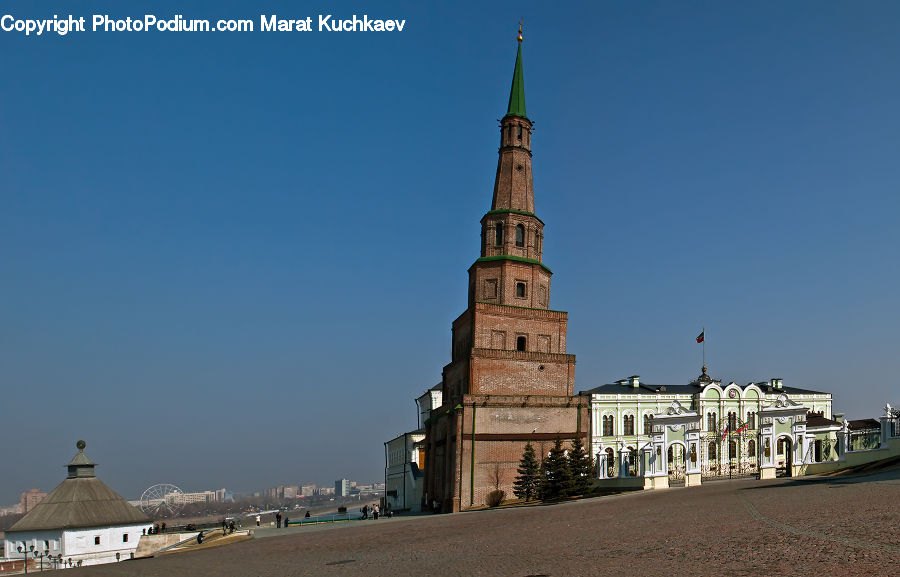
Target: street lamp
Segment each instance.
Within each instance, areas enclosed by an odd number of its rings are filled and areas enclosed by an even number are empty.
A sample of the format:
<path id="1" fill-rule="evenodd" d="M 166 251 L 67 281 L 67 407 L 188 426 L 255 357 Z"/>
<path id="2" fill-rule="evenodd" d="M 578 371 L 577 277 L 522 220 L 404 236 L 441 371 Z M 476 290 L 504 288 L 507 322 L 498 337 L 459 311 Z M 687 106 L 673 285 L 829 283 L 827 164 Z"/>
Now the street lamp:
<path id="1" fill-rule="evenodd" d="M 18 546 L 17 548 L 18 552 L 23 554 L 24 560 L 24 573 L 27 574 L 27 568 L 28 554 L 29 550 L 23 546 Z M 34 551 L 34 545 L 30 545 L 30 551 Z"/>
<path id="2" fill-rule="evenodd" d="M 33 552 L 34 557 L 38 557 L 40 560 L 40 571 L 43 572 L 43 558 L 46 557 L 50 558 L 49 549 L 42 551 L 38 550 Z"/>

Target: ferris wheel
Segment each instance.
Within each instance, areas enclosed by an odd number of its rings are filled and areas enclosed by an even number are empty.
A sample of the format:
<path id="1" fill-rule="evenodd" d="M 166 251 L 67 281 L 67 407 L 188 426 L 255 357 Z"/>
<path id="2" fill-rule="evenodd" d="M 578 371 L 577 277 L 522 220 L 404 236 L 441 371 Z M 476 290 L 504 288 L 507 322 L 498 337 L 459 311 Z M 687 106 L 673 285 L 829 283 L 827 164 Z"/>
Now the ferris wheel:
<path id="1" fill-rule="evenodd" d="M 140 502 L 140 509 L 146 514 L 155 518 L 173 516 L 178 515 L 184 504 L 183 490 L 172 484 L 157 484 L 150 487 L 143 492 Z"/>

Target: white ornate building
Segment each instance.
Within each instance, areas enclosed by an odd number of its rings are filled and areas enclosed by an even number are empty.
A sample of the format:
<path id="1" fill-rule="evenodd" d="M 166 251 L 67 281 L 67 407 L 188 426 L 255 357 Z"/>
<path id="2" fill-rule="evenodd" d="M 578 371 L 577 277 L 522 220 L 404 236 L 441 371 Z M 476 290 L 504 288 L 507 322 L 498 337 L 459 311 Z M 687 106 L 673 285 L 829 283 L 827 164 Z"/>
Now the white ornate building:
<path id="1" fill-rule="evenodd" d="M 657 385 L 641 383 L 638 375 L 580 393 L 590 397 L 591 415 L 591 450 L 598 462 L 598 474 L 602 477 L 640 476 L 652 470 L 654 475 L 665 475 L 677 482 L 683 479 L 689 484 L 703 477 L 746 475 L 774 476 L 779 468 L 792 475 L 797 465 L 837 459 L 837 445 L 841 424 L 832 419 L 832 394 L 783 385 L 782 378 L 741 386 L 733 382 L 725 384 L 710 377 L 703 366 L 703 372 L 697 379 L 687 385 Z M 664 431 L 661 424 L 665 422 L 669 429 Z"/>

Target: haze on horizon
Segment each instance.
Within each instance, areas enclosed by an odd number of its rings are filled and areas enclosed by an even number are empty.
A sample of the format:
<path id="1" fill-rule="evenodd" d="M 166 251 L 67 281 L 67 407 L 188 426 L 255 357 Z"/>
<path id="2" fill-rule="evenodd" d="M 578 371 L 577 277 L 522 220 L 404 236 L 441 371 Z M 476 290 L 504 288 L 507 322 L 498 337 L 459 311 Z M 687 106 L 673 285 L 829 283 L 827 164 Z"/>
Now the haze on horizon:
<path id="1" fill-rule="evenodd" d="M 835 410 L 853 418 L 878 417 L 885 402 L 898 403 L 897 307 L 898 187 L 900 4 L 799 2 L 746 4 L 670 3 L 572 5 L 557 11 L 540 2 L 432 6 L 406 1 L 369 10 L 369 17 L 407 19 L 403 33 L 101 34 L 31 37 L 1 32 L 0 243 L 0 353 L 4 458 L 0 506 L 14 503 L 27 488 L 53 489 L 61 480 L 77 439 L 85 439 L 101 479 L 130 499 L 154 483 L 170 482 L 188 491 L 222 488 L 246 492 L 299 481 L 329 484 L 341 477 L 371 482 L 383 478 L 384 442 L 417 426 L 413 399 L 438 381 L 450 355 L 450 324 L 466 307 L 467 269 L 478 256 L 480 217 L 488 210 L 496 167 L 497 127 L 508 100 L 519 16 L 525 17 L 524 69 L 528 114 L 536 123 L 533 145 L 536 213 L 545 223 L 544 262 L 555 272 L 550 307 L 569 311 L 568 350 L 577 355 L 576 391 L 636 374 L 649 383 L 686 383 L 700 373 L 701 353 L 693 339 L 705 325 L 711 375 L 741 384 L 781 377 L 787 385 L 833 392 Z M 263 10 L 250 3 L 134 4 L 9 3 L 2 10 L 29 18 L 107 11 L 117 17 L 148 12 L 198 18 L 257 18 Z M 325 8 L 273 2 L 263 11 L 300 19 Z M 364 11 L 329 7 L 336 16 Z"/>

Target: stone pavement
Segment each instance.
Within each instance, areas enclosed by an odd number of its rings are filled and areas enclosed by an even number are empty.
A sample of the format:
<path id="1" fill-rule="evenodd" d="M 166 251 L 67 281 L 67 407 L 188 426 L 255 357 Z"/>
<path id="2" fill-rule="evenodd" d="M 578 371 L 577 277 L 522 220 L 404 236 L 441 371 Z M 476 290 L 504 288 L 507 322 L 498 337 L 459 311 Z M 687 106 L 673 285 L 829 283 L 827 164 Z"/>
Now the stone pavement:
<path id="1" fill-rule="evenodd" d="M 251 540 L 225 547 L 118 564 L 70 570 L 73 576 L 239 576 L 347 575 L 384 576 L 427 575 L 480 575 L 521 577 L 587 575 L 633 575 L 669 577 L 687 575 L 760 576 L 764 575 L 857 576 L 898 576 L 900 557 L 900 468 L 867 476 L 773 481 L 741 480 L 716 482 L 697 487 L 641 492 L 551 505 L 356 523 L 352 527 L 290 532 L 282 536 Z"/>

